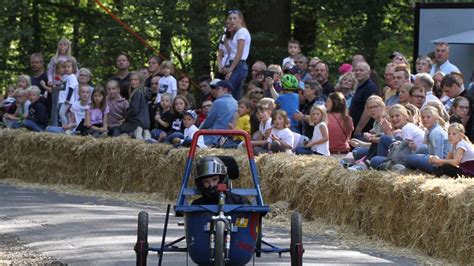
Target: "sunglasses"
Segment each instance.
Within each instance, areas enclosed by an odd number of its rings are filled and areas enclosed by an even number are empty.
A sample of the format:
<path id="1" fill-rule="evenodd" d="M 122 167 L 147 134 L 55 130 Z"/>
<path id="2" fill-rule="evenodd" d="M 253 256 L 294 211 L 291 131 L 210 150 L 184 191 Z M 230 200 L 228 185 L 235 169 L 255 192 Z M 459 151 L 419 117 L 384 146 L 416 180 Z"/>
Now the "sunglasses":
<path id="1" fill-rule="evenodd" d="M 238 14 L 241 12 L 238 10 L 230 10 L 229 9 L 228 14 Z"/>

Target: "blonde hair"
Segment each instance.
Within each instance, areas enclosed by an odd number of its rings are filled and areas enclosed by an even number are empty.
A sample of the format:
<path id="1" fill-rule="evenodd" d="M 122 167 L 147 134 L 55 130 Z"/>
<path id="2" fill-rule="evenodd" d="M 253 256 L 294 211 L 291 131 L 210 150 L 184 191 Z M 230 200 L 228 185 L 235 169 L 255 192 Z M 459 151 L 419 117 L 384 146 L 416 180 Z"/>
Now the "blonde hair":
<path id="1" fill-rule="evenodd" d="M 31 80 L 30 76 L 25 74 L 22 74 L 18 76 L 18 81 L 22 80 L 26 81 L 27 85 L 27 88 L 23 88 L 26 89 L 31 86 Z"/>
<path id="2" fill-rule="evenodd" d="M 30 86 L 26 91 L 29 93 L 33 93 L 37 95 L 40 95 L 41 91 L 40 90 L 37 86 Z"/>
<path id="3" fill-rule="evenodd" d="M 460 133 L 462 134 L 464 140 L 469 143 L 471 144 L 471 142 L 467 137 L 465 134 L 465 130 L 464 126 L 460 123 L 452 123 L 448 128 L 448 133 L 451 130 L 456 130 Z"/>
<path id="4" fill-rule="evenodd" d="M 173 102 L 173 98 L 171 94 L 169 93 L 164 93 L 162 94 L 161 95 L 161 100 L 165 99 L 163 98 L 168 98 L 171 104 Z"/>
<path id="5" fill-rule="evenodd" d="M 426 106 L 422 108 L 420 112 L 422 114 L 430 114 L 436 117 L 437 119 L 437 121 L 444 129 L 446 125 L 446 122 L 441 116 L 439 112 L 436 107 L 432 106 Z"/>
<path id="6" fill-rule="evenodd" d="M 394 104 L 389 110 L 389 116 L 392 116 L 392 114 L 397 113 L 397 112 L 406 117 L 407 121 L 411 121 L 409 120 L 411 119 L 407 109 L 406 107 L 400 104 Z"/>
<path id="7" fill-rule="evenodd" d="M 369 103 L 372 102 L 377 104 L 381 106 L 385 111 L 385 103 L 381 97 L 377 95 L 371 95 L 367 100 L 365 105 L 365 109 L 369 110 L 368 109 Z"/>
<path id="8" fill-rule="evenodd" d="M 449 121 L 450 117 L 448 113 L 442 104 L 438 102 L 428 102 L 424 108 L 423 109 L 428 106 L 434 107 L 437 110 L 440 117 L 441 118 L 445 121 L 445 127 L 448 126 L 447 122 Z"/>
<path id="9" fill-rule="evenodd" d="M 59 55 L 59 45 L 63 43 L 64 43 L 68 45 L 68 50 L 66 51 L 66 55 L 69 57 L 73 56 L 72 55 L 72 50 L 71 43 L 68 39 L 63 37 L 64 38 L 60 39 L 57 45 L 57 50 L 55 55 L 54 58 L 57 59 Z"/>
<path id="10" fill-rule="evenodd" d="M 405 107 L 407 111 L 409 116 L 408 120 L 411 122 L 416 124 L 418 126 L 422 126 L 418 123 L 420 122 L 419 119 L 421 115 L 420 110 L 414 105 L 410 103 L 409 103 L 405 105 Z M 415 121 L 415 119 L 418 119 L 418 121 Z"/>
<path id="11" fill-rule="evenodd" d="M 318 111 L 321 113 L 322 117 L 320 122 L 324 122 L 327 123 L 327 115 L 326 108 L 322 105 L 315 105 L 311 108 L 310 112 L 309 123 L 311 126 L 316 126 L 316 121 L 313 120 L 312 115 L 314 112 Z"/>
<path id="12" fill-rule="evenodd" d="M 260 99 L 258 103 L 258 105 L 266 105 L 269 110 L 272 111 L 276 108 L 275 102 L 274 99 L 266 97 L 265 97 L 261 99 Z"/>
<path id="13" fill-rule="evenodd" d="M 135 71 L 131 72 L 129 77 L 136 76 L 139 80 L 139 84 L 137 88 L 132 88 L 131 83 L 129 87 L 129 93 L 131 99 L 132 95 L 133 94 L 138 90 L 144 87 L 144 83 L 145 81 L 144 77 L 142 73 L 138 71 Z"/>

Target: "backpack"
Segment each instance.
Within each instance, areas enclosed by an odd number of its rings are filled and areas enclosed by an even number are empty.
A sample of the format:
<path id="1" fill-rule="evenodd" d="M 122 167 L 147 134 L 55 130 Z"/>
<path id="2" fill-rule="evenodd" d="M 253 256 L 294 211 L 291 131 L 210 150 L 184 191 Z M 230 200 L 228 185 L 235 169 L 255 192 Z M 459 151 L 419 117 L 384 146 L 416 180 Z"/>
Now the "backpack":
<path id="1" fill-rule="evenodd" d="M 406 165 L 408 155 L 413 153 L 412 149 L 409 146 L 407 141 L 405 140 L 401 140 L 403 141 L 396 141 L 394 142 L 390 145 L 388 153 L 385 160 L 376 168 L 379 170 L 390 170 L 393 165 L 398 164 Z"/>

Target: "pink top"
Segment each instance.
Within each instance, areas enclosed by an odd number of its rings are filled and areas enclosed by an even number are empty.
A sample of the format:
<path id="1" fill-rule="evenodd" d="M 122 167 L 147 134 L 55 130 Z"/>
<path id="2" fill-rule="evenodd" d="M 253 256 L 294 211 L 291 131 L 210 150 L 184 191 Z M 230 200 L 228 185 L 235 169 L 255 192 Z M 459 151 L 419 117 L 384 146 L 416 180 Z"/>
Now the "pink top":
<path id="1" fill-rule="evenodd" d="M 351 134 L 354 129 L 352 118 L 349 116 L 347 116 L 347 120 L 348 121 L 344 122 L 339 113 L 328 113 L 328 124 L 329 144 L 329 148 L 331 153 L 336 152 L 344 152 L 349 151 L 350 147 L 347 141 L 351 138 Z"/>

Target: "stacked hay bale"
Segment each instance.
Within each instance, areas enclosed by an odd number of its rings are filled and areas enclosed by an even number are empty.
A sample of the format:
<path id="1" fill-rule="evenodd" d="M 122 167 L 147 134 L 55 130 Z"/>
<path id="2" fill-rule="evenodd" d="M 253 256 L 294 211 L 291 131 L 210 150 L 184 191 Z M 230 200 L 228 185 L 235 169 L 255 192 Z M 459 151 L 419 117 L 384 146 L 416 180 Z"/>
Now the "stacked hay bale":
<path id="1" fill-rule="evenodd" d="M 401 175 L 391 172 L 368 171 L 352 173 L 339 166 L 337 159 L 317 156 L 299 156 L 284 154 L 262 155 L 256 159 L 262 182 L 262 190 L 266 204 L 282 201 L 288 202 L 291 207 L 299 210 L 307 218 L 321 217 L 331 223 L 349 225 L 362 233 L 375 236 L 405 247 L 418 247 L 430 255 L 448 258 L 460 263 L 468 264 L 474 262 L 474 179 L 438 179 L 428 175 Z M 173 149 L 168 145 L 151 145 L 125 138 L 95 139 L 87 137 L 75 137 L 47 134 L 36 134 L 4 129 L 0 134 L 0 143 L 3 148 L 0 152 L 0 178 L 16 178 L 28 181 L 63 184 L 79 184 L 87 188 L 128 192 L 159 192 L 172 201 L 176 198 L 184 171 L 188 149 Z M 230 155 L 235 157 L 240 167 L 241 178 L 233 183 L 235 187 L 251 187 L 250 172 L 246 153 L 236 150 L 224 150 L 209 149 L 197 151 L 197 157 L 208 155 Z"/>

